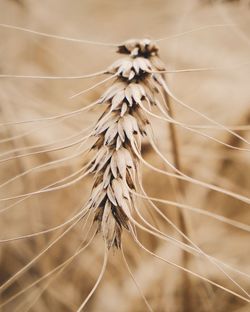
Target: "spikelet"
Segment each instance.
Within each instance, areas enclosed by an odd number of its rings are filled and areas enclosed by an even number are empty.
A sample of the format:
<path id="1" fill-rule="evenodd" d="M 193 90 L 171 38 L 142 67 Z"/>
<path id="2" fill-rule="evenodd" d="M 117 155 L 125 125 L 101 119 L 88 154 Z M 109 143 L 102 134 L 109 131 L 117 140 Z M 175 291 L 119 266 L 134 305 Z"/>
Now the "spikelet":
<path id="1" fill-rule="evenodd" d="M 94 210 L 95 216 L 95 221 L 98 222 L 99 229 L 108 247 L 115 247 L 119 248 L 121 244 L 121 234 L 123 228 L 129 230 L 130 226 L 130 221 L 134 208 L 134 200 L 131 190 L 136 189 L 136 182 L 139 177 L 138 173 L 140 169 L 140 162 L 137 155 L 141 153 L 141 144 L 143 136 L 147 135 L 146 129 L 149 123 L 142 109 L 144 102 L 150 105 L 157 105 L 157 101 L 155 97 L 157 92 L 156 83 L 160 88 L 162 81 L 162 77 L 157 74 L 153 74 L 153 71 L 158 71 L 165 68 L 158 57 L 158 47 L 148 39 L 143 40 L 130 40 L 126 42 L 118 48 L 118 53 L 126 55 L 112 64 L 108 69 L 108 73 L 117 76 L 116 80 L 100 98 L 98 102 L 102 105 L 106 105 L 105 111 L 96 124 L 92 136 L 97 138 L 91 149 L 95 151 L 95 155 L 88 169 L 90 173 L 95 174 L 95 180 L 90 198 L 88 204 L 90 209 Z"/>

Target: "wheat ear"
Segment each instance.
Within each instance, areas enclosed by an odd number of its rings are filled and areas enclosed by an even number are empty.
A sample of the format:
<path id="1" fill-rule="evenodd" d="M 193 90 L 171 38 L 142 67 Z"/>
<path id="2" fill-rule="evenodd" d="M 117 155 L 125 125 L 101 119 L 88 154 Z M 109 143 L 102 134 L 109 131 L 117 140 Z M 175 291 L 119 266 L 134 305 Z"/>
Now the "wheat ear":
<path id="1" fill-rule="evenodd" d="M 156 104 L 154 84 L 151 83 L 152 71 L 158 71 L 163 68 L 157 55 L 158 50 L 157 46 L 148 39 L 142 40 L 130 40 L 126 42 L 118 47 L 118 53 L 125 56 L 113 63 L 108 69 L 108 73 L 116 76 L 115 81 L 100 98 L 98 102 L 106 107 L 104 112 L 97 122 L 92 135 L 96 140 L 91 149 L 95 154 L 91 163 L 87 170 L 96 176 L 88 204 L 89 209 L 94 210 L 95 216 L 95 220 L 99 225 L 99 229 L 108 247 L 120 247 L 122 229 L 128 229 L 131 227 L 130 220 L 134 209 L 135 201 L 134 197 L 131 191 L 137 189 L 136 182 L 139 177 L 140 163 L 137 153 L 141 154 L 141 145 L 143 137 L 147 135 L 146 127 L 150 124 L 141 107 L 142 102 L 148 102 L 151 107 Z"/>

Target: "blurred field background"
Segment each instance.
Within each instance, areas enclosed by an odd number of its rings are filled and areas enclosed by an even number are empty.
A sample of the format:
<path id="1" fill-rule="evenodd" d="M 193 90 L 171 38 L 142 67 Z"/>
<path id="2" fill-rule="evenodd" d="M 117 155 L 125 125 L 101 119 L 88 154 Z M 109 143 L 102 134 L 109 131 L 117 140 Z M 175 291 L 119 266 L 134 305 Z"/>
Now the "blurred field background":
<path id="1" fill-rule="evenodd" d="M 169 38 L 159 42 L 160 55 L 169 70 L 176 69 L 217 67 L 226 69 L 168 74 L 167 81 L 178 98 L 226 126 L 250 125 L 250 12 L 249 1 L 161 0 L 150 1 L 52 0 L 37 1 L 25 0 L 0 1 L 0 22 L 53 34 L 88 40 L 119 43 L 131 38 Z M 48 38 L 0 27 L 0 74 L 60 76 L 81 75 L 103 70 L 119 57 L 115 48 L 78 43 Z M 135 277 L 152 307 L 156 312 L 226 311 L 249 312 L 249 304 L 240 299 L 197 278 L 189 276 L 190 287 L 188 301 L 183 300 L 183 286 L 182 273 L 176 269 L 147 254 L 138 248 L 128 233 L 123 233 L 124 252 Z M 101 78 L 78 80 L 0 79 L 0 122 L 36 119 L 61 114 L 75 110 L 98 98 L 108 85 L 108 83 L 70 101 L 70 96 L 98 82 Z M 62 273 L 52 280 L 46 279 L 3 307 L 1 311 L 75 311 L 91 290 L 100 271 L 103 255 L 103 241 L 98 235 L 86 250 L 73 261 Z M 230 149 L 206 138 L 179 128 L 178 133 L 183 171 L 191 176 L 246 196 L 250 196 L 250 162 L 249 153 Z M 65 222 L 87 200 L 93 180 L 89 177 L 75 185 L 58 191 L 34 195 L 1 213 L 0 222 L 1 239 L 9 238 L 45 230 Z M 249 233 L 202 215 L 186 211 L 186 215 L 190 236 L 194 242 L 208 254 L 250 275 L 250 246 Z M 101 110 L 96 109 L 66 119 L 17 125 L 8 125 L 0 129 L 1 153 L 28 147 L 51 143 L 50 147 L 60 146 L 60 141 L 77 133 L 94 123 L 101 114 Z M 122 260 L 120 253 L 115 251 L 110 254 L 108 267 L 101 283 L 86 307 L 85 311 L 104 312 L 139 312 L 147 309 Z M 74 228 L 13 283 L 0 297 L 2 302 L 34 282 L 75 253 L 92 223 L 88 222 L 84 230 L 81 225 Z M 249 205 L 214 191 L 185 183 L 185 203 L 249 225 L 250 220 Z M 59 235 L 60 231 L 54 232 L 29 239 L 5 243 L 0 245 L 0 279 L 2 283 L 23 267 Z M 77 157 L 71 161 L 20 177 L 0 190 L 2 198 L 35 191 L 77 170 L 87 160 Z M 58 151 L 17 158 L 0 163 L 0 183 L 36 166 L 71 155 L 75 152 L 76 146 Z M 144 168 L 143 181 L 148 194 L 155 197 L 179 201 L 174 181 Z M 230 289 L 240 292 L 235 285 L 214 266 L 202 257 L 189 256 L 190 269 Z M 181 265 L 181 249 L 138 230 L 141 240 L 151 251 Z M 159 146 L 168 159 L 173 160 L 167 124 L 151 119 Z M 207 121 L 173 102 L 175 118 L 188 124 L 209 125 Z M 242 148 L 249 147 L 224 131 L 209 128 L 201 131 L 227 143 Z M 145 142 L 144 157 L 156 166 L 165 168 L 160 160 Z M 155 215 L 156 222 L 161 230 L 176 238 L 181 238 L 163 219 Z M 176 207 L 160 204 L 160 208 L 172 221 L 176 221 Z M 235 272 L 230 274 L 243 287 L 250 292 L 249 279 Z M 245 138 L 250 140 L 250 128 L 237 132 Z M 141 200 L 140 209 L 146 213 L 147 202 Z M 15 202 L 0 202 L 2 210 Z M 170 36 L 194 30 L 198 30 L 175 37 Z"/>

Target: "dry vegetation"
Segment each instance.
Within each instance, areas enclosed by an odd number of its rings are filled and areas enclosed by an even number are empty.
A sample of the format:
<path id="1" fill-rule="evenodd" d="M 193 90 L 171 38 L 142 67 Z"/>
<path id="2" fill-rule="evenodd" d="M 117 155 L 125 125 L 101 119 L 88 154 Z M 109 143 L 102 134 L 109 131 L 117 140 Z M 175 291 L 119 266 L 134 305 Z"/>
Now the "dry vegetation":
<path id="1" fill-rule="evenodd" d="M 102 311 L 137 312 L 147 310 L 142 292 L 154 312 L 228 311 L 249 312 L 250 272 L 250 246 L 249 242 L 250 220 L 249 206 L 250 170 L 249 144 L 240 139 L 239 135 L 246 141 L 250 141 L 250 99 L 249 76 L 250 66 L 249 1 L 156 0 L 152 1 L 54 0 L 50 1 L 10 0 L 0 2 L 0 23 L 19 26 L 51 34 L 103 42 L 119 43 L 132 38 L 166 38 L 158 42 L 161 57 L 169 71 L 177 69 L 210 69 L 166 74 L 167 82 L 175 96 L 191 107 L 235 131 L 234 135 L 169 98 L 176 119 L 188 125 L 199 125 L 203 128 L 194 128 L 206 136 L 177 127 L 182 170 L 186 175 L 234 193 L 234 197 L 211 188 L 187 182 L 177 183 L 175 178 L 163 175 L 142 165 L 143 186 L 149 196 L 178 202 L 201 210 L 195 211 L 183 209 L 188 235 L 194 246 L 186 241 L 166 219 L 180 227 L 179 207 L 165 203 L 155 202 L 163 216 L 154 211 L 149 201 L 137 198 L 137 205 L 147 221 L 162 232 L 193 247 L 192 254 L 184 252 L 175 241 L 165 240 L 137 228 L 137 234 L 140 240 L 153 254 L 149 254 L 141 249 L 128 231 L 123 230 L 122 239 L 123 250 L 131 271 L 141 290 L 135 284 L 119 250 L 110 251 L 105 273 L 98 287 L 86 305 L 85 311 Z M 76 311 L 91 291 L 100 273 L 104 254 L 103 238 L 99 233 L 91 241 L 97 227 L 91 215 L 69 229 L 70 224 L 45 234 L 12 241 L 3 240 L 50 229 L 66 222 L 80 209 L 89 198 L 94 177 L 89 175 L 76 183 L 55 191 L 18 197 L 20 195 L 35 192 L 77 171 L 90 160 L 90 156 L 80 153 L 87 145 L 67 146 L 87 135 L 83 130 L 94 125 L 103 111 L 100 107 L 62 118 L 43 121 L 35 120 L 74 111 L 95 101 L 110 86 L 107 82 L 88 92 L 72 99 L 72 95 L 92 86 L 106 77 L 98 78 L 62 80 L 0 78 L 1 89 L 0 94 L 0 184 L 12 179 L 7 185 L 1 185 L 0 244 L 0 282 L 7 287 L 1 289 L 1 311 Z M 0 74 L 56 76 L 77 76 L 104 70 L 119 57 L 115 47 L 60 40 L 1 27 Z M 170 162 L 174 162 L 168 122 L 150 118 L 159 149 Z M 147 139 L 142 144 L 142 157 L 159 169 L 173 172 L 151 147 Z M 188 274 L 156 258 L 154 254 L 182 266 L 226 288 L 224 290 L 197 277 Z M 89 241 L 89 245 L 64 268 L 38 282 L 40 278 L 67 260 Z M 40 257 L 35 258 L 68 228 L 68 232 Z M 8 121 L 33 120 L 34 122 L 15 124 Z M 198 253 L 197 246 L 213 259 Z M 14 274 L 23 269 L 15 279 L 11 279 Z M 17 297 L 13 296 L 33 285 Z M 63 163 L 55 161 L 68 157 Z M 39 165 L 39 170 L 30 170 Z M 239 294 L 242 299 L 229 291 Z M 34 259 L 34 263 L 24 269 Z"/>

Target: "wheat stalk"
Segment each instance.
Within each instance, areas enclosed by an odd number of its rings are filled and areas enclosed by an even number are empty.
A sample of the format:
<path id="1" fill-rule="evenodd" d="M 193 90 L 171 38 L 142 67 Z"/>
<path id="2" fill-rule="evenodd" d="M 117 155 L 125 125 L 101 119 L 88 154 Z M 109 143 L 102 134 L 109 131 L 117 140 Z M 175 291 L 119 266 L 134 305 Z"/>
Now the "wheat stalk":
<path id="1" fill-rule="evenodd" d="M 118 60 L 108 68 L 108 73 L 117 77 L 111 87 L 101 96 L 99 103 L 106 105 L 105 111 L 99 119 L 92 134 L 97 139 L 91 149 L 96 150 L 96 154 L 87 171 L 95 174 L 95 181 L 88 205 L 88 209 L 94 210 L 96 222 L 108 249 L 112 247 L 121 248 L 121 235 L 123 229 L 129 230 L 138 243 L 133 225 L 138 225 L 132 217 L 135 211 L 141 216 L 136 208 L 136 203 L 132 191 L 136 191 L 140 184 L 141 146 L 143 138 L 149 136 L 150 123 L 144 112 L 144 104 L 147 103 L 149 107 L 156 106 L 162 111 L 162 107 L 156 96 L 161 87 L 165 92 L 165 101 L 168 94 L 166 85 L 161 74 L 165 67 L 158 57 L 158 47 L 148 39 L 142 40 L 131 40 L 118 47 L 118 53 L 127 55 L 127 57 Z M 178 174 L 182 175 L 174 126 L 170 122 L 170 132 L 172 140 L 175 166 L 171 166 Z M 189 240 L 185 220 L 181 211 L 179 215 L 181 232 L 184 242 L 193 242 Z M 189 282 L 184 273 L 184 303 L 190 296 Z M 183 252 L 183 266 L 187 269 L 188 261 L 188 256 Z M 231 280 L 248 296 L 248 293 L 228 275 Z M 179 179 L 179 189 L 182 195 L 184 190 Z M 170 105 L 169 116 L 173 120 L 173 113 Z"/>
<path id="2" fill-rule="evenodd" d="M 43 145 L 32 146 L 31 150 L 27 153 L 27 148 L 17 148 L 2 154 L 1 162 L 63 149 L 80 144 L 91 142 L 91 146 L 85 149 L 93 157 L 86 165 L 70 176 L 49 185 L 37 191 L 2 199 L 2 201 L 18 199 L 18 201 L 4 208 L 3 212 L 32 196 L 68 187 L 88 176 L 94 177 L 93 187 L 88 201 L 77 214 L 62 224 L 51 229 L 11 239 L 2 239 L 1 243 L 37 236 L 54 231 L 74 222 L 68 229 L 72 230 L 89 212 L 95 214 L 94 221 L 98 226 L 98 232 L 102 234 L 105 246 L 103 267 L 95 285 L 80 307 L 79 311 L 85 306 L 101 280 L 106 268 L 108 252 L 111 248 L 121 248 L 123 240 L 122 235 L 124 230 L 129 232 L 138 246 L 159 259 L 166 261 L 164 257 L 159 257 L 147 249 L 139 240 L 136 234 L 137 227 L 157 238 L 172 244 L 176 244 L 182 249 L 185 256 L 193 254 L 206 259 L 222 268 L 233 270 L 233 268 L 215 258 L 208 256 L 190 240 L 182 213 L 179 216 L 179 225 L 182 242 L 176 240 L 162 232 L 145 219 L 137 206 L 137 197 L 144 198 L 161 217 L 174 228 L 174 224 L 152 203 L 154 201 L 182 208 L 212 217 L 249 232 L 249 227 L 245 224 L 221 217 L 216 214 L 208 213 L 190 206 L 157 198 L 149 197 L 143 189 L 140 168 L 142 164 L 157 172 L 177 179 L 179 186 L 179 191 L 183 192 L 183 181 L 194 183 L 230 196 L 249 204 L 249 199 L 244 196 L 230 192 L 222 188 L 191 178 L 183 173 L 176 138 L 175 127 L 178 126 L 194 133 L 202 134 L 196 129 L 211 128 L 226 131 L 241 142 L 248 143 L 246 139 L 232 131 L 242 127 L 225 127 L 203 115 L 213 125 L 189 125 L 176 121 L 172 113 L 172 108 L 171 98 L 187 109 L 187 104 L 178 99 L 169 88 L 163 75 L 167 73 L 187 72 L 199 69 L 167 70 L 158 55 L 158 47 L 151 40 L 131 40 L 118 45 L 118 53 L 124 56 L 113 64 L 107 69 L 91 75 L 71 76 L 66 77 L 58 76 L 49 76 L 1 75 L 2 78 L 10 78 L 47 79 L 51 80 L 64 79 L 68 80 L 87 78 L 104 74 L 108 74 L 108 78 L 85 90 L 75 94 L 71 98 L 78 96 L 112 79 L 115 81 L 98 100 L 84 108 L 65 114 L 45 118 L 6 123 L 5 125 L 39 122 L 49 120 L 63 120 L 68 117 L 97 106 L 105 108 L 104 112 L 95 125 L 93 131 L 84 137 L 79 132 L 80 139 L 75 142 L 73 136 L 62 140 L 63 145 L 58 147 Z M 166 121 L 170 129 L 174 165 L 163 155 L 155 144 L 153 132 L 148 116 Z M 174 173 L 170 173 L 155 167 L 145 161 L 142 154 L 142 142 L 147 142 L 152 146 L 156 153 Z M 212 284 L 248 301 L 248 294 L 233 279 L 232 282 L 244 293 L 244 297 L 208 279 L 203 278 L 204 281 Z M 233 142 L 225 143 L 208 135 L 201 134 L 228 147 L 249 152 L 249 148 L 242 148 Z M 203 277 L 187 269 L 188 258 L 184 260 L 179 268 L 186 272 L 202 278 Z M 27 174 L 36 169 L 36 167 L 21 173 L 0 186 L 5 186 L 10 182 Z M 55 39 L 77 41 L 77 40 L 55 35 Z M 156 107 L 161 114 L 152 113 L 152 107 Z M 149 310 L 151 309 L 143 293 L 141 294 Z M 51 36 L 44 33 L 29 31 L 44 36 Z M 11 279 L 2 289 L 9 285 L 15 279 Z M 26 29 L 13 26 L 12 28 L 26 31 Z M 238 275 L 247 276 L 244 272 L 238 271 Z M 203 68 L 200 70 L 213 70 L 217 68 Z M 78 42 L 93 43 L 89 41 L 80 40 Z M 135 215 L 139 216 L 140 222 L 136 221 Z M 21 138 L 23 134 L 18 134 L 15 138 Z M 174 263 L 167 261 L 170 265 L 179 266 Z M 59 166 L 61 160 L 54 163 Z M 61 265 L 55 271 L 65 267 Z M 243 129 L 250 129 L 247 124 Z M 116 44 L 106 44 L 110 46 L 117 46 Z M 81 151 L 79 155 L 86 158 Z M 31 264 L 39 258 L 40 253 Z M 47 167 L 51 164 L 47 163 L 43 167 Z M 37 166 L 39 171 L 43 166 Z M 57 240 L 49 246 L 54 246 Z M 17 155 L 16 154 L 25 151 L 25 153 Z M 22 272 L 26 271 L 27 265 Z M 196 114 L 200 112 L 193 110 Z M 73 255 L 69 260 L 74 259 Z"/>
<path id="3" fill-rule="evenodd" d="M 136 189 L 140 162 L 134 152 L 134 150 L 141 154 L 141 144 L 143 137 L 147 135 L 146 128 L 149 122 L 140 106 L 143 101 L 147 101 L 151 105 L 155 105 L 153 92 L 153 88 L 147 80 L 150 71 L 161 69 L 152 65 L 152 58 L 156 59 L 158 50 L 156 46 L 148 40 L 131 40 L 120 46 L 117 52 L 127 55 L 126 58 L 120 59 L 110 66 L 109 72 L 117 76 L 112 86 L 104 93 L 98 102 L 107 106 L 105 111 L 96 124 L 95 129 L 92 135 L 98 138 L 92 148 L 96 150 L 96 155 L 93 160 L 89 169 L 89 173 L 95 173 L 96 178 L 89 203 L 90 208 L 95 211 L 95 220 L 99 223 L 99 228 L 109 248 L 113 246 L 120 247 L 121 243 L 121 234 L 122 228 L 129 229 L 131 221 L 131 215 L 134 210 L 135 201 L 130 191 Z"/>
<path id="4" fill-rule="evenodd" d="M 148 133 L 146 129 L 150 127 L 150 123 L 143 110 L 143 103 L 147 103 L 149 107 L 161 105 L 156 98 L 156 94 L 162 85 L 158 74 L 150 74 L 153 72 L 165 70 L 165 66 L 160 60 L 158 56 L 158 47 L 148 39 L 142 40 L 130 40 L 119 46 L 118 53 L 127 55 L 127 57 L 118 60 L 108 68 L 108 73 L 112 74 L 117 77 L 114 83 L 102 96 L 98 102 L 106 106 L 105 111 L 98 121 L 92 134 L 97 140 L 92 147 L 96 151 L 96 155 L 88 169 L 90 173 L 96 173 L 96 180 L 92 191 L 91 198 L 89 203 L 90 209 L 94 209 L 96 215 L 95 219 L 99 224 L 99 228 L 109 249 L 112 246 L 120 247 L 121 243 L 121 232 L 122 228 L 129 229 L 131 214 L 134 210 L 135 203 L 131 191 L 136 190 L 140 167 L 140 160 L 133 150 L 135 150 L 141 155 L 141 144 L 143 137 L 147 137 Z M 175 131 L 172 123 L 170 123 L 170 128 L 176 169 L 181 170 Z M 187 236 L 184 220 L 180 211 L 181 228 Z M 169 116 L 173 118 L 172 110 L 168 102 L 169 110 Z"/>

